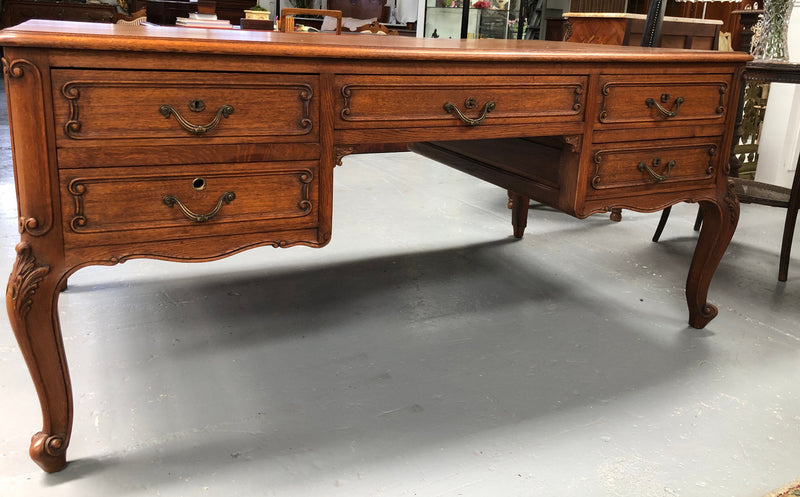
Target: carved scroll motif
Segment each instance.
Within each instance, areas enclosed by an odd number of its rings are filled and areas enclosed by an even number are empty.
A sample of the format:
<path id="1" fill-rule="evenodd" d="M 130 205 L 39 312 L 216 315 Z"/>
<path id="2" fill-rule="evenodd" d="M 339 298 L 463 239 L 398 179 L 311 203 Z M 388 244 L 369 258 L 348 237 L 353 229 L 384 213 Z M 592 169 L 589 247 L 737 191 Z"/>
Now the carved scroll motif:
<path id="1" fill-rule="evenodd" d="M 22 66 L 26 65 L 32 68 L 38 80 L 41 80 L 41 75 L 38 69 L 39 68 L 29 61 L 24 59 L 18 59 L 9 62 L 4 56 L 2 59 L 3 72 L 7 77 L 16 79 L 26 76 Z"/>
<path id="2" fill-rule="evenodd" d="M 603 97 L 603 102 L 601 111 L 599 115 L 599 121 L 604 123 L 608 119 L 608 115 L 607 100 L 610 94 L 610 90 L 612 85 L 610 82 L 606 82 L 603 86 L 601 90 Z"/>
<path id="3" fill-rule="evenodd" d="M 567 135 L 563 137 L 564 141 L 569 147 L 570 152 L 575 153 L 579 153 L 581 148 L 582 142 L 582 135 Z"/>
<path id="4" fill-rule="evenodd" d="M 726 192 L 723 200 L 730 213 L 730 222 L 735 227 L 738 222 L 739 212 L 740 211 L 738 198 L 735 192 L 735 185 L 733 181 L 729 180 L 728 179 Z"/>
<path id="5" fill-rule="evenodd" d="M 70 221 L 70 226 L 73 231 L 78 232 L 80 228 L 84 227 L 87 223 L 87 219 L 84 214 L 83 201 L 83 195 L 86 191 L 85 185 L 77 181 L 71 181 L 68 187 L 68 190 L 73 196 L 75 208 L 75 213 Z"/>
<path id="6" fill-rule="evenodd" d="M 716 110 L 717 114 L 721 115 L 724 114 L 725 108 L 725 98 L 727 93 L 728 85 L 724 83 L 722 83 L 719 88 L 719 93 L 720 95 L 719 100 L 719 104 Z"/>
<path id="7" fill-rule="evenodd" d="M 38 432 L 32 437 L 31 446 L 32 451 L 43 452 L 51 456 L 57 456 L 63 453 L 67 447 L 64 437 L 56 435 L 52 435 L 42 432 Z"/>
<path id="8" fill-rule="evenodd" d="M 706 174 L 713 175 L 714 171 L 714 158 L 717 152 L 717 146 L 710 146 L 708 150 L 709 159 L 708 166 L 706 170 Z"/>
<path id="9" fill-rule="evenodd" d="M 38 229 L 40 223 L 35 217 L 27 218 L 20 216 L 18 222 L 18 230 L 21 235 L 27 233 L 35 236 L 39 236 L 45 233 L 40 233 Z"/>
<path id="10" fill-rule="evenodd" d="M 299 179 L 302 185 L 302 199 L 298 203 L 298 208 L 302 210 L 304 215 L 309 214 L 313 208 L 313 204 L 309 198 L 309 186 L 313 180 L 313 175 L 310 171 L 306 171 L 299 175 Z"/>
<path id="11" fill-rule="evenodd" d="M 50 266 L 38 265 L 32 251 L 32 247 L 26 242 L 21 242 L 16 246 L 17 258 L 12 270 L 8 285 L 7 292 L 14 315 L 19 320 L 23 320 L 30 311 L 33 303 L 33 297 L 36 293 L 42 280 L 50 271 Z"/>
<path id="12" fill-rule="evenodd" d="M 574 93 L 575 98 L 573 108 L 573 110 L 578 111 L 582 110 L 582 102 L 583 90 L 584 90 L 582 85 L 577 85 L 579 86 L 575 86 Z"/>
<path id="13" fill-rule="evenodd" d="M 340 117 L 345 121 L 351 113 L 350 103 L 350 99 L 352 95 L 352 89 L 351 85 L 344 85 L 340 91 L 344 101 L 342 109 L 340 113 Z"/>
<path id="14" fill-rule="evenodd" d="M 19 59 L 11 61 L 4 57 L 2 59 L 3 72 L 6 77 L 10 79 L 20 79 L 29 74 L 35 79 L 33 81 L 19 82 L 25 87 L 25 91 L 38 92 L 42 90 L 42 76 L 38 67 L 33 63 L 24 59 Z M 36 218 L 36 216 L 27 216 L 23 214 L 18 219 L 18 228 L 20 234 L 28 234 L 32 236 L 41 236 L 47 233 L 51 228 L 50 218 L 47 215 Z M 39 180 L 38 186 L 43 189 L 49 188 L 49 182 L 45 176 Z M 41 120 L 37 118 L 36 114 L 22 116 L 23 119 L 35 119 L 38 125 Z M 42 128 L 41 133 L 42 139 L 45 139 L 45 134 Z M 5 91 L 10 92 L 11 88 L 7 87 Z M 20 205 L 20 211 L 26 210 Z M 26 66 L 31 70 L 26 72 Z M 14 137 L 12 132 L 12 147 Z M 49 207 L 49 200 L 46 202 Z M 12 116 L 9 115 L 10 122 Z"/>
<path id="15" fill-rule="evenodd" d="M 69 104 L 69 116 L 63 128 L 66 135 L 71 138 L 75 138 L 75 134 L 81 132 L 81 124 L 79 120 L 79 113 L 78 100 L 80 97 L 80 91 L 76 83 L 66 83 L 61 90 L 62 95 L 66 98 Z"/>
<path id="16" fill-rule="evenodd" d="M 309 130 L 312 128 L 313 124 L 310 114 L 310 105 L 314 94 L 313 89 L 310 85 L 303 84 L 305 85 L 301 85 L 301 90 L 299 93 L 299 98 L 303 106 L 303 117 L 299 120 L 300 129 Z"/>
<path id="17" fill-rule="evenodd" d="M 594 189 L 598 189 L 602 186 L 600 182 L 601 181 L 600 174 L 600 166 L 603 159 L 602 151 L 597 151 L 593 157 L 593 162 L 595 166 L 594 176 L 591 179 L 591 184 Z"/>
<path id="18" fill-rule="evenodd" d="M 335 147 L 334 152 L 335 161 L 334 166 L 342 166 L 342 160 L 344 157 L 353 153 L 355 149 L 353 146 L 348 146 L 346 147 Z"/>

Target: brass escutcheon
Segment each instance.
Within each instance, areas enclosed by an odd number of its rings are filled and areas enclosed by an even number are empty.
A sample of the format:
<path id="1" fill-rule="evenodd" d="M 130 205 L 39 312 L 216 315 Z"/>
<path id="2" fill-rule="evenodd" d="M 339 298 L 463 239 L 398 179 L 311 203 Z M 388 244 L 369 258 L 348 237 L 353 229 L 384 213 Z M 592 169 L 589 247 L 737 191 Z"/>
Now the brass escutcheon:
<path id="1" fill-rule="evenodd" d="M 203 100 L 197 99 L 191 99 L 188 105 L 190 111 L 195 112 L 201 112 L 205 110 L 206 106 Z"/>

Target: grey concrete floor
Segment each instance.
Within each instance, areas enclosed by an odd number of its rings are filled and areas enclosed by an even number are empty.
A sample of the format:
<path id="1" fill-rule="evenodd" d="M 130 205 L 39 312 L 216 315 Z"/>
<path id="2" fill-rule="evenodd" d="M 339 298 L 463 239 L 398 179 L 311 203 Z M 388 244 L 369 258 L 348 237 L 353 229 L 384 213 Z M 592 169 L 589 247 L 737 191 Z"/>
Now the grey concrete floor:
<path id="1" fill-rule="evenodd" d="M 67 469 L 46 476 L 27 457 L 29 437 L 42 426 L 34 389 L 6 319 L 0 319 L 0 496 L 504 496 L 759 497 L 800 477 L 800 241 L 785 285 L 776 278 L 784 210 L 744 204 L 738 232 L 712 283 L 710 297 L 721 313 L 705 330 L 688 329 L 683 287 L 696 236 L 691 228 L 696 206 L 677 205 L 660 244 L 649 241 L 658 215 L 625 212 L 621 224 L 599 215 L 580 221 L 542 207 L 534 207 L 525 239 L 513 240 L 504 191 L 412 154 L 350 156 L 336 172 L 334 239 L 327 248 L 256 249 L 210 264 L 184 264 L 142 260 L 78 271 L 60 300 L 60 313 L 75 395 L 75 422 Z M 9 274 L 18 234 L 6 125 L 3 121 L 0 175 L 0 274 Z"/>

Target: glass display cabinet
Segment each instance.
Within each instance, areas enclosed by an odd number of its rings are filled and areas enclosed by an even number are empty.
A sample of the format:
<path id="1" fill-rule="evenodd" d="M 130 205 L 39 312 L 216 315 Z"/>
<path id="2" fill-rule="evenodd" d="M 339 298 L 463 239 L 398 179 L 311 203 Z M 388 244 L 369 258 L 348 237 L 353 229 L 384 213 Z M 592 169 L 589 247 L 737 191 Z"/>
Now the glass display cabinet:
<path id="1" fill-rule="evenodd" d="M 521 0 L 426 0 L 424 37 L 457 38 L 517 38 L 519 25 L 520 4 Z"/>

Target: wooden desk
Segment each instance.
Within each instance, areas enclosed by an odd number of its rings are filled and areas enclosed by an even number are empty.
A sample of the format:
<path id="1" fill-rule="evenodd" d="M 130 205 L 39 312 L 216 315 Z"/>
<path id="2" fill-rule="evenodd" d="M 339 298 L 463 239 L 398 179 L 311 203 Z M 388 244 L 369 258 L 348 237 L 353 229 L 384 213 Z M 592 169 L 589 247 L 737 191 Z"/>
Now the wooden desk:
<path id="1" fill-rule="evenodd" d="M 181 261 L 207 261 L 260 245 L 321 247 L 330 242 L 334 167 L 344 156 L 378 144 L 430 140 L 536 139 L 544 154 L 534 163 L 528 157 L 513 167 L 482 165 L 461 168 L 523 196 L 534 196 L 580 219 L 615 207 L 654 212 L 681 201 L 699 202 L 705 221 L 690 267 L 686 287 L 690 324 L 701 329 L 718 313 L 706 300 L 709 283 L 735 229 L 740 207 L 725 175 L 739 85 L 747 54 L 508 40 L 442 40 L 363 36 L 358 45 L 340 36 L 31 21 L 0 33 L 17 191 L 20 240 L 6 295 L 8 315 L 39 395 L 44 420 L 42 430 L 33 436 L 29 454 L 45 471 L 58 471 L 65 465 L 72 424 L 72 393 L 58 319 L 58 294 L 70 274 L 89 264 L 114 265 L 138 256 Z M 519 211 L 512 219 L 517 233 L 525 226 Z M 481 141 L 484 150 L 496 142 Z"/>

